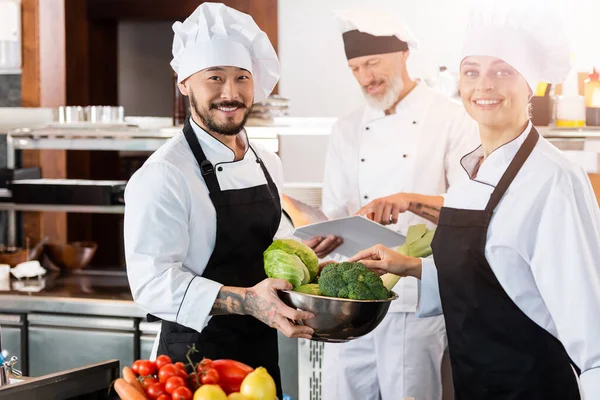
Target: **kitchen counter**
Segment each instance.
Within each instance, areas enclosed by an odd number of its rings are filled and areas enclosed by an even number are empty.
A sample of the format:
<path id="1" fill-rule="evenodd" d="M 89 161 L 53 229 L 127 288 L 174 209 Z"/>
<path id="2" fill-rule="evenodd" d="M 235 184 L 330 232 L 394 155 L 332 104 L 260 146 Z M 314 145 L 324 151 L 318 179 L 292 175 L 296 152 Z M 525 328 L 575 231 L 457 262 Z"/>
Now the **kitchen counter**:
<path id="1" fill-rule="evenodd" d="M 10 282 L 0 282 L 0 312 L 39 312 L 111 316 L 120 317 L 145 318 L 146 313 L 133 302 L 125 271 L 105 271 L 84 270 L 73 274 L 61 274 L 57 272 L 49 272 L 42 277 L 25 280 L 19 280 L 11 278 Z"/>

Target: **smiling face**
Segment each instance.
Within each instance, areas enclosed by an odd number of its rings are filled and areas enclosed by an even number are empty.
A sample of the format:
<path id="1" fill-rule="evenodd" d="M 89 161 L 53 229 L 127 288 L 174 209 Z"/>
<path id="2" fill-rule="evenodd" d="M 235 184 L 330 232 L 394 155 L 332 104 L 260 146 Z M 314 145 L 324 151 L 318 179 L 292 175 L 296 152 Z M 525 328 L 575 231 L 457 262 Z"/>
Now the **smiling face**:
<path id="1" fill-rule="evenodd" d="M 360 85 L 367 100 L 373 107 L 382 110 L 386 110 L 395 104 L 398 99 L 403 88 L 402 74 L 406 72 L 406 62 L 409 51 L 359 57 L 349 60 L 348 64 L 357 81 Z"/>
<path id="2" fill-rule="evenodd" d="M 460 92 L 462 101 L 469 115 L 481 125 L 494 129 L 499 129 L 521 123 L 528 119 L 528 105 L 531 91 L 525 79 L 512 66 L 497 58 L 486 56 L 472 56 L 464 59 L 460 69 Z"/>
<path id="3" fill-rule="evenodd" d="M 224 135 L 237 135 L 241 130 L 245 123 L 253 103 L 254 93 L 254 84 L 252 75 L 246 70 L 236 67 L 227 66 L 223 67 L 214 67 L 206 69 L 194 74 L 178 85 L 183 94 L 189 96 L 190 104 L 194 116 L 199 119 L 205 129 L 211 132 Z"/>

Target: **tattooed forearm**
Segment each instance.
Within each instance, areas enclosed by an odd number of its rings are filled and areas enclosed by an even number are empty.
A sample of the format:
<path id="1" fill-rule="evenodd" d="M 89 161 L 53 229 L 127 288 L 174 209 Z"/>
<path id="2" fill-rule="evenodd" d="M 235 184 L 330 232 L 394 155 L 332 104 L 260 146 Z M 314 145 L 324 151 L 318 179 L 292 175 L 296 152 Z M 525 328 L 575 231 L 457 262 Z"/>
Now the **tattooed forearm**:
<path id="1" fill-rule="evenodd" d="M 242 314 L 243 314 L 243 304 L 245 300 L 245 290 L 241 288 L 227 287 L 222 287 L 217 296 L 214 303 L 210 314 L 213 315 Z"/>
<path id="2" fill-rule="evenodd" d="M 248 289 L 243 304 L 243 308 L 244 314 L 253 316 L 268 326 L 275 327 L 275 317 L 277 314 L 277 304 L 260 296 L 252 289 Z"/>
<path id="3" fill-rule="evenodd" d="M 210 315 L 223 315 L 234 314 L 249 315 L 253 316 L 269 326 L 273 326 L 273 322 L 277 306 L 274 302 L 270 302 L 257 295 L 252 288 L 248 289 L 233 287 L 222 287 L 216 298 L 211 311 Z"/>
<path id="4" fill-rule="evenodd" d="M 437 224 L 439 220 L 439 216 L 441 209 L 443 205 L 443 198 L 439 196 L 411 195 L 414 197 L 411 201 L 409 205 L 409 211 L 430 221 Z"/>

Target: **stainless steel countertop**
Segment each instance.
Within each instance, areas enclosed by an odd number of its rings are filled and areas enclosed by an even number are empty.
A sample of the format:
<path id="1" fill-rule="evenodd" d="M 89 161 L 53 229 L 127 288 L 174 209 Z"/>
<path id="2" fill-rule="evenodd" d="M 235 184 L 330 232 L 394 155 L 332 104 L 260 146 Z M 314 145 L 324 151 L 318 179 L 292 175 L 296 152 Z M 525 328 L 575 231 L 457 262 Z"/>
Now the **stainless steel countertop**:
<path id="1" fill-rule="evenodd" d="M 138 318 L 146 318 L 146 313 L 132 301 L 120 300 L 111 300 L 92 298 L 74 298 L 43 296 L 37 296 L 33 294 L 27 296 L 10 294 L 0 294 L 0 313 L 20 312 L 25 313 L 39 312 L 50 313 L 77 314 L 87 315 L 108 316 Z"/>
<path id="2" fill-rule="evenodd" d="M 146 312 L 134 303 L 132 298 L 125 271 L 84 271 L 72 274 L 64 275 L 56 273 L 49 273 L 39 279 L 21 280 L 11 279 L 10 283 L 5 282 L 0 289 L 0 313 L 19 312 L 39 312 L 124 317 L 145 318 Z M 36 291 L 24 290 L 23 286 L 42 290 Z"/>

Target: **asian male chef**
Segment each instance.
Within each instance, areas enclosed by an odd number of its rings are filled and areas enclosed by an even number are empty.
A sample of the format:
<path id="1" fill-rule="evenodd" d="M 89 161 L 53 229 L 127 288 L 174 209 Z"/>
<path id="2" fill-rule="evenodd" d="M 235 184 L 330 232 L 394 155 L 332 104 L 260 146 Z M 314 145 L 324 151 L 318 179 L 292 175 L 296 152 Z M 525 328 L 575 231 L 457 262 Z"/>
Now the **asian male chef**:
<path id="1" fill-rule="evenodd" d="M 289 322 L 311 318 L 312 314 L 288 308 L 279 299 L 275 291 L 292 287 L 287 281 L 266 279 L 263 264 L 263 253 L 278 232 L 282 213 L 279 193 L 282 186 L 282 166 L 276 155 L 249 141 L 243 126 L 253 102 L 262 101 L 271 93 L 279 78 L 279 63 L 272 45 L 250 16 L 221 4 L 204 2 L 183 22 L 173 24 L 174 35 L 172 68 L 177 72 L 179 90 L 190 99 L 191 117 L 186 120 L 183 130 L 155 152 L 133 176 L 127 185 L 124 235 L 128 277 L 135 302 L 149 312 L 149 320 L 162 320 L 161 330 L 153 350 L 153 357 L 164 353 L 176 361 L 184 361 L 188 347 L 194 345 L 199 352 L 191 355 L 197 362 L 203 357 L 214 359 L 234 359 L 254 367 L 264 366 L 276 381 L 278 397 L 282 398 L 278 360 L 277 328 L 289 337 L 311 338 L 312 329 Z"/>
<path id="2" fill-rule="evenodd" d="M 324 213 L 331 219 L 352 215 L 373 199 L 400 191 L 420 191 L 432 194 L 443 194 L 462 172 L 459 157 L 477 146 L 479 141 L 475 122 L 469 117 L 462 106 L 410 77 L 407 67 L 407 61 L 417 42 L 407 26 L 391 15 L 368 10 L 351 10 L 337 13 L 348 65 L 363 91 L 367 104 L 338 120 L 332 130 L 326 161 L 322 205 Z M 388 314 L 379 327 L 370 334 L 347 343 L 324 345 L 323 400 L 395 400 L 407 397 L 426 400 L 437 400 L 442 398 L 441 365 L 447 346 L 444 319 L 440 316 L 419 320 L 415 315 L 417 300 L 417 279 L 403 277 L 393 290 L 401 297 L 392 303 Z M 390 228 L 405 234 L 410 225 L 421 223 L 433 224 L 413 214 L 401 214 Z M 337 245 L 336 238 L 316 239 L 307 242 L 322 258 Z"/>

